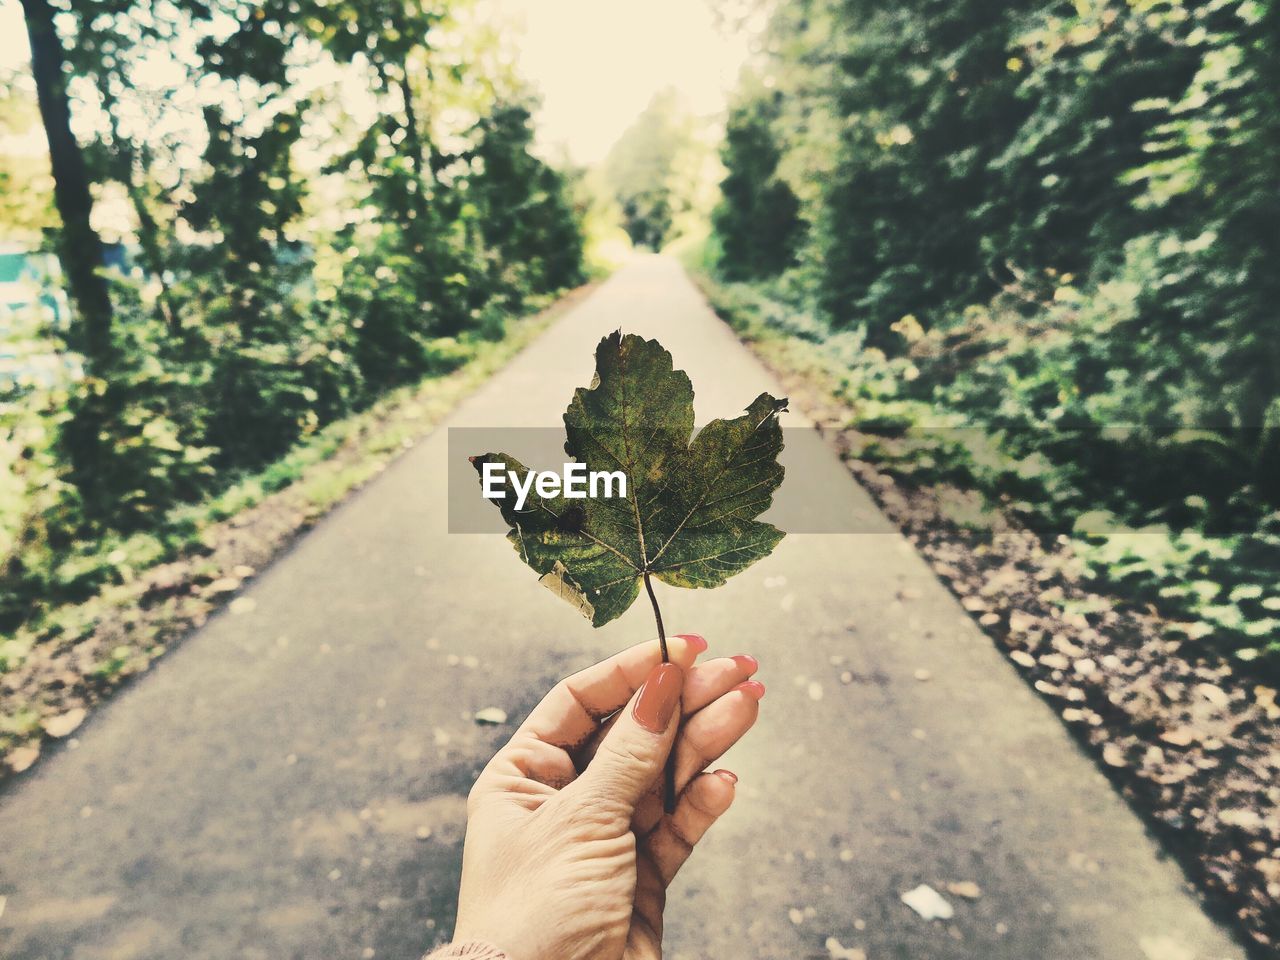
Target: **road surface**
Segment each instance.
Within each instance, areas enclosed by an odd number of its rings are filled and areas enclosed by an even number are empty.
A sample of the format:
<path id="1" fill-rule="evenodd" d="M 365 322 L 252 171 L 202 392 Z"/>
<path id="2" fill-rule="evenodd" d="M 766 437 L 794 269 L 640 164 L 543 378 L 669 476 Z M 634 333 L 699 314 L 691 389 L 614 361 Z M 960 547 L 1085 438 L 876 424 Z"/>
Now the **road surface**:
<path id="1" fill-rule="evenodd" d="M 517 722 L 557 677 L 653 633 L 646 603 L 598 632 L 548 594 L 499 536 L 448 534 L 445 521 L 446 430 L 439 429 L 298 543 L 248 588 L 252 611 L 219 615 L 81 727 L 77 748 L 60 750 L 0 796 L 0 955 L 15 960 L 166 958 L 415 958 L 447 934 L 452 921 L 466 792 L 475 773 L 512 727 L 477 727 L 474 711 L 498 705 Z M 790 535 L 773 555 L 717 591 L 662 590 L 663 615 L 673 632 L 701 631 L 715 654 L 756 653 L 768 691 L 758 727 L 728 758 L 741 780 L 737 801 L 679 878 L 668 905 L 668 958 L 827 958 L 829 936 L 875 960 L 1085 960 L 1226 960 L 1243 951 L 1205 915 L 1183 877 L 1045 706 L 975 626 L 834 458 L 821 453 L 787 479 L 812 485 L 832 517 L 858 517 L 859 534 Z M 778 389 L 670 260 L 646 257 L 619 272 L 457 410 L 447 426 L 555 426 L 574 386 L 589 383 L 594 343 L 614 327 L 659 338 L 694 380 L 699 420 L 736 414 L 761 389 Z M 923 882 L 944 893 L 956 912 L 948 922 L 921 920 L 898 897 Z M 982 895 L 971 900 L 945 892 L 953 882 L 977 883 Z"/>

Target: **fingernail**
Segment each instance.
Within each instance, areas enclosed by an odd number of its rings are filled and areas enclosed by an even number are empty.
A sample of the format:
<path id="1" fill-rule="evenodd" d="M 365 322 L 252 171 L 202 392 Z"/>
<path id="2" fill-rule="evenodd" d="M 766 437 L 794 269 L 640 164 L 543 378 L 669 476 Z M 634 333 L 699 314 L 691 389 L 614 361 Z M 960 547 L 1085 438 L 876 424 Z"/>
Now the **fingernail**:
<path id="1" fill-rule="evenodd" d="M 759 662 L 755 657 L 748 655 L 736 655 L 731 658 L 738 666 L 742 670 L 749 676 L 753 675 L 759 668 Z"/>
<path id="2" fill-rule="evenodd" d="M 681 639 L 683 639 L 694 649 L 695 653 L 703 653 L 708 647 L 708 643 L 701 635 L 695 634 L 681 634 L 676 636 Z"/>
<path id="3" fill-rule="evenodd" d="M 722 769 L 714 772 L 716 776 L 731 784 L 735 784 L 738 782 L 738 778 L 732 771 Z"/>
<path id="4" fill-rule="evenodd" d="M 743 691 L 756 700 L 759 701 L 764 697 L 766 688 L 763 683 L 755 680 L 748 680 L 737 685 L 734 689 Z"/>
<path id="5" fill-rule="evenodd" d="M 683 672 L 677 664 L 665 663 L 654 667 L 645 682 L 633 709 L 633 716 L 639 724 L 651 732 L 660 733 L 665 731 L 678 705 L 683 685 Z"/>

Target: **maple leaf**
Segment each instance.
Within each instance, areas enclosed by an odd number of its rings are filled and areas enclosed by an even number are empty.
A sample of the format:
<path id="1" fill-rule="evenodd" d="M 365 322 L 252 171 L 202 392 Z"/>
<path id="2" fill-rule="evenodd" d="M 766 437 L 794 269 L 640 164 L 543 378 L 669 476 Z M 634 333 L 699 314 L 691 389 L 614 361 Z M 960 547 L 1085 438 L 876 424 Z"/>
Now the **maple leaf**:
<path id="1" fill-rule="evenodd" d="M 574 499 L 530 493 L 519 510 L 511 493 L 494 500 L 510 528 L 507 538 L 545 586 L 571 603 L 598 628 L 629 609 L 645 582 L 663 635 L 660 613 L 649 582 L 650 576 L 675 587 L 714 588 L 772 551 L 785 534 L 757 517 L 768 508 L 785 472 L 777 460 L 783 444 L 778 418 L 788 402 L 762 392 L 739 418 L 712 421 L 694 436 L 693 389 L 687 374 L 673 368 L 672 356 L 656 341 L 616 332 L 602 339 L 596 351 L 596 373 L 590 388 L 578 388 L 565 414 L 566 453 L 590 471 L 624 472 L 627 496 Z M 523 481 L 530 469 L 512 457 L 490 453 L 471 459 L 483 477 L 485 463 L 494 463 Z"/>

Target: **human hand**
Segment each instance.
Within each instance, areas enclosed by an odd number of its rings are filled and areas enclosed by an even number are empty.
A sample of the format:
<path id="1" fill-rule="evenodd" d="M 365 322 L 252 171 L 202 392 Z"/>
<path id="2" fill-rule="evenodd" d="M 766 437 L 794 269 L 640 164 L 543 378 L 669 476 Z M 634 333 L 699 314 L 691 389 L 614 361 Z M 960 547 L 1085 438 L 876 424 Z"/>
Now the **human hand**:
<path id="1" fill-rule="evenodd" d="M 707 642 L 694 634 L 669 639 L 670 664 L 662 664 L 658 641 L 637 645 L 558 683 L 486 767 L 471 790 L 455 941 L 483 941 L 502 949 L 513 960 L 656 960 L 660 957 L 666 889 L 703 834 L 732 803 L 737 777 L 727 771 L 703 772 L 754 725 L 764 685 L 749 679 L 759 666 L 752 656 L 715 659 L 693 666 Z M 660 792 L 665 760 L 675 741 L 678 802 L 674 814 L 664 814 Z"/>

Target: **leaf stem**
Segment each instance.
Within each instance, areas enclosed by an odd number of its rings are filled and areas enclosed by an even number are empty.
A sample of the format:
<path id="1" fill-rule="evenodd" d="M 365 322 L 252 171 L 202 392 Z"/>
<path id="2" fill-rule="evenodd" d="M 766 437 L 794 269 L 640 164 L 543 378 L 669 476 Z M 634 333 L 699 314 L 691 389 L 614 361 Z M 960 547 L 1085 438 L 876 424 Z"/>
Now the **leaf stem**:
<path id="1" fill-rule="evenodd" d="M 651 583 L 649 571 L 644 571 L 643 576 L 643 581 L 654 611 L 658 631 L 663 662 L 670 662 L 668 648 L 660 609 Z"/>
<path id="2" fill-rule="evenodd" d="M 676 791 L 676 750 L 674 742 L 667 758 L 663 776 L 663 805 L 665 813 L 669 815 L 675 812 L 677 800 Z M 643 571 L 644 584 L 653 608 L 657 626 L 663 662 L 670 662 L 668 647 L 660 609 L 652 586 L 649 571 Z"/>

